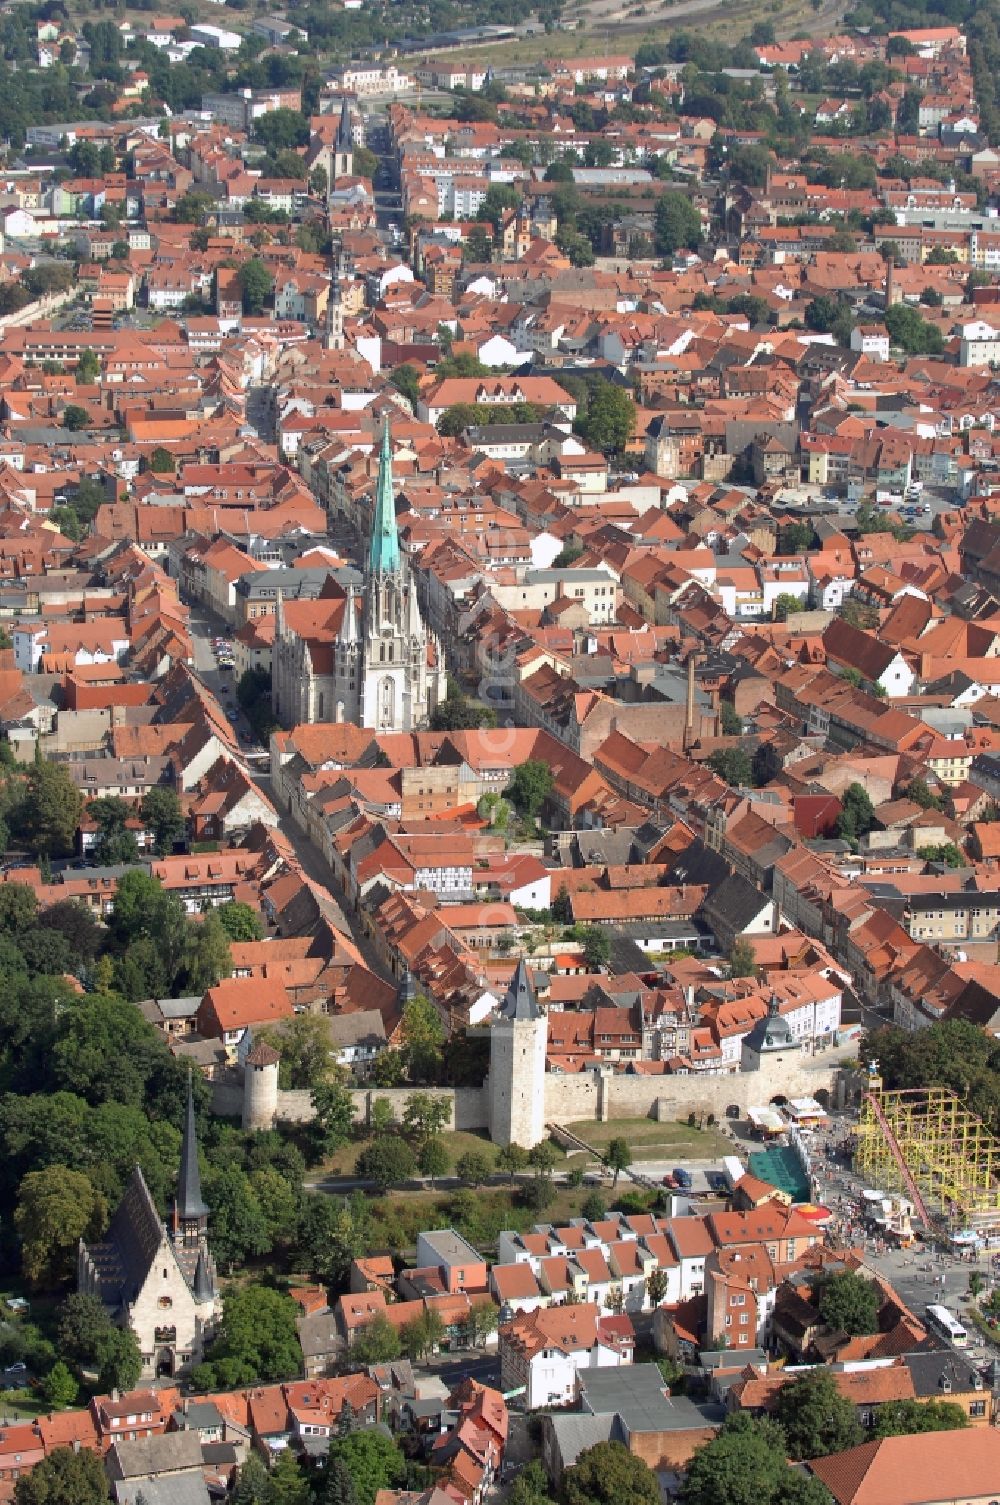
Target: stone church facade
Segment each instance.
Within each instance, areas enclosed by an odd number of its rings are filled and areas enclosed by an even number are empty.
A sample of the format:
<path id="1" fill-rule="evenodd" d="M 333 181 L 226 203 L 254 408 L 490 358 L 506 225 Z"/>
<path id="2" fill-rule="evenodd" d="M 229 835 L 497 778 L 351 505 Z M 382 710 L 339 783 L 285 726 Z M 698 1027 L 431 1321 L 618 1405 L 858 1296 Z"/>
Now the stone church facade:
<path id="1" fill-rule="evenodd" d="M 371 536 L 365 561 L 363 591 L 350 588 L 344 601 L 332 603 L 325 631 L 310 638 L 289 630 L 280 598 L 276 605 L 275 641 L 272 656 L 272 701 L 275 713 L 286 726 L 307 722 L 350 722 L 386 733 L 421 729 L 448 691 L 441 645 L 424 624 L 407 561 L 400 546 L 395 516 L 389 422 L 383 434 Z"/>
<path id="2" fill-rule="evenodd" d="M 78 1289 L 101 1300 L 113 1322 L 134 1332 L 142 1353 L 142 1379 L 184 1374 L 201 1361 L 221 1313 L 215 1266 L 208 1245 L 208 1209 L 201 1195 L 193 1101 L 190 1084 L 177 1193 L 170 1228 L 163 1223 L 138 1165 L 133 1172 L 103 1240 L 93 1244 L 80 1243 L 78 1257 Z"/>

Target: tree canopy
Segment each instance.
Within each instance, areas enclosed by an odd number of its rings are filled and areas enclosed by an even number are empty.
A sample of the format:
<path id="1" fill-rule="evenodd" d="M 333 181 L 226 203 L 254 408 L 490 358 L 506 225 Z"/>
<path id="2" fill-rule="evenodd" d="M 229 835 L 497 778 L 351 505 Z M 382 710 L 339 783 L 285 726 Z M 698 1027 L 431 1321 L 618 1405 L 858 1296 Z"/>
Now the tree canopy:
<path id="1" fill-rule="evenodd" d="M 775 1403 L 773 1416 L 784 1431 L 789 1458 L 797 1460 L 822 1456 L 852 1448 L 864 1439 L 854 1403 L 838 1391 L 834 1376 L 826 1370 L 811 1370 L 781 1387 Z"/>
<path id="2" fill-rule="evenodd" d="M 564 1472 L 562 1494 L 565 1505 L 622 1505 L 626 1500 L 631 1505 L 660 1505 L 660 1492 L 656 1476 L 644 1461 L 632 1453 L 620 1442 L 602 1442 L 582 1452 L 577 1461 Z"/>

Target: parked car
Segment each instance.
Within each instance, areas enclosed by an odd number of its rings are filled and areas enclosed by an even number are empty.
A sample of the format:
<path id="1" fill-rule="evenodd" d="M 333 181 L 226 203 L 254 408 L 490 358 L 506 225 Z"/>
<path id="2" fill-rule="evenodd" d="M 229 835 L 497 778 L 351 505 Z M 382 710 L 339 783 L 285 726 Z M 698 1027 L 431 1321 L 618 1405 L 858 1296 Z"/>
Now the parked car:
<path id="1" fill-rule="evenodd" d="M 681 1189 L 687 1190 L 691 1188 L 692 1184 L 692 1178 L 689 1172 L 682 1168 L 674 1168 L 673 1173 L 673 1177 L 676 1185 Z"/>

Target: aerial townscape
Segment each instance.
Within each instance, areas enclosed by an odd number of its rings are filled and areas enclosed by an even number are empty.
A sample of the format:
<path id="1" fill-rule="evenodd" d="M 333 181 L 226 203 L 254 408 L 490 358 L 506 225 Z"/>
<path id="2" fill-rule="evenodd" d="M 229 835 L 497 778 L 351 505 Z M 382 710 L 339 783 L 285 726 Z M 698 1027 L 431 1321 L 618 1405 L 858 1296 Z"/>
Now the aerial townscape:
<path id="1" fill-rule="evenodd" d="M 0 1505 L 996 1505 L 1000 1497 L 1000 0 L 407 0 L 188 1 L 171 15 L 146 0 L 0 1 Z"/>

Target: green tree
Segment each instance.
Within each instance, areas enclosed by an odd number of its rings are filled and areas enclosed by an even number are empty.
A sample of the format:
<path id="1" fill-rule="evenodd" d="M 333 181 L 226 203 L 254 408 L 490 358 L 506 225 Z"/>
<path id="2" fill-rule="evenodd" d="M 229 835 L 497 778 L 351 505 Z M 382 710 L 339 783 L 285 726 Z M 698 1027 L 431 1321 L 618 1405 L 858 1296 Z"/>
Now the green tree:
<path id="1" fill-rule="evenodd" d="M 499 1324 L 499 1310 L 492 1300 L 480 1300 L 471 1306 L 467 1330 L 469 1344 L 474 1347 L 483 1346 L 491 1335 L 496 1331 Z"/>
<path id="2" fill-rule="evenodd" d="M 95 1354 L 98 1371 L 98 1383 L 103 1391 L 117 1390 L 127 1392 L 135 1388 L 142 1371 L 142 1358 L 137 1339 L 131 1330 L 111 1326 L 98 1343 Z"/>
<path id="3" fill-rule="evenodd" d="M 580 433 L 595 448 L 605 452 L 621 452 L 632 437 L 636 423 L 636 406 L 628 392 L 617 384 L 605 381 L 600 383 L 591 397 L 580 425 Z"/>
<path id="4" fill-rule="evenodd" d="M 669 258 L 682 249 L 696 249 L 702 237 L 701 216 L 689 197 L 681 192 L 666 192 L 658 200 L 655 212 L 655 243 L 658 254 Z"/>
<path id="5" fill-rule="evenodd" d="M 492 238 L 483 224 L 473 224 L 465 240 L 463 255 L 463 261 L 475 265 L 489 263 L 492 259 Z"/>
<path id="6" fill-rule="evenodd" d="M 790 593 L 782 592 L 776 597 L 773 608 L 773 616 L 775 621 L 782 622 L 787 621 L 788 617 L 802 612 L 806 610 L 806 603 L 798 597 Z"/>
<path id="7" fill-rule="evenodd" d="M 496 725 L 496 713 L 459 693 L 454 695 L 449 691 L 447 698 L 436 707 L 432 713 L 430 725 L 433 731 L 450 731 L 467 730 Z"/>
<path id="8" fill-rule="evenodd" d="M 285 1379 L 300 1372 L 302 1359 L 296 1326 L 296 1308 L 291 1298 L 283 1293 L 254 1283 L 228 1292 L 218 1333 L 206 1353 L 206 1363 L 198 1367 L 193 1377 L 199 1389 L 230 1388 Z"/>
<path id="9" fill-rule="evenodd" d="M 375 1141 L 364 1148 L 358 1157 L 355 1168 L 355 1174 L 359 1179 L 373 1182 L 383 1192 L 392 1186 L 408 1181 L 414 1176 L 417 1166 L 413 1151 L 403 1139 L 389 1138 Z"/>
<path id="10" fill-rule="evenodd" d="M 444 1342 L 445 1330 L 441 1317 L 434 1310 L 426 1310 L 421 1314 L 402 1327 L 401 1336 L 403 1350 L 412 1360 L 423 1360 Z"/>
<path id="11" fill-rule="evenodd" d="M 75 378 L 78 384 L 85 385 L 92 385 L 99 381 L 101 371 L 100 360 L 93 350 L 85 349 L 80 356 L 75 373 Z"/>
<path id="12" fill-rule="evenodd" d="M 401 395 L 405 397 L 415 411 L 420 396 L 420 382 L 419 373 L 413 365 L 404 364 L 393 371 L 390 378 L 391 383 Z"/>
<path id="13" fill-rule="evenodd" d="M 350 1469 L 343 1459 L 332 1456 L 328 1461 L 322 1486 L 321 1505 L 359 1505 L 358 1496 Z"/>
<path id="14" fill-rule="evenodd" d="M 273 154 L 283 150 L 292 150 L 309 144 L 309 123 L 301 111 L 283 107 L 260 117 L 254 122 L 254 137 Z"/>
<path id="15" fill-rule="evenodd" d="M 755 977 L 757 973 L 756 955 L 752 941 L 745 937 L 738 936 L 735 940 L 731 949 L 728 960 L 728 976 L 732 978 Z"/>
<path id="16" fill-rule="evenodd" d="M 258 912 L 250 905 L 241 901 L 230 901 L 218 908 L 217 913 L 221 924 L 231 942 L 241 943 L 259 941 L 263 935 L 263 926 Z"/>
<path id="17" fill-rule="evenodd" d="M 681 1505 L 831 1505 L 831 1496 L 818 1480 L 803 1478 L 787 1465 L 783 1432 L 773 1422 L 755 1420 L 746 1413 L 737 1413 L 727 1420 L 720 1434 L 696 1451 L 688 1466 L 680 1495 Z"/>
<path id="18" fill-rule="evenodd" d="M 214 907 L 198 922 L 193 923 L 190 929 L 185 961 L 186 975 L 186 984 L 191 994 L 203 994 L 222 980 L 232 975 L 232 958 L 228 934 Z"/>
<path id="19" fill-rule="evenodd" d="M 508 1175 L 510 1181 L 513 1185 L 516 1174 L 524 1169 L 527 1164 L 527 1151 L 519 1145 L 511 1144 L 498 1149 L 496 1156 L 496 1164 L 499 1169 Z"/>
<path id="20" fill-rule="evenodd" d="M 492 1170 L 492 1166 L 488 1157 L 481 1152 L 471 1151 L 459 1157 L 455 1169 L 459 1178 L 470 1185 L 477 1187 L 484 1185 L 489 1181 Z"/>
<path id="21" fill-rule="evenodd" d="M 85 1365 L 91 1363 L 96 1353 L 98 1345 L 113 1325 L 103 1305 L 97 1297 L 74 1291 L 60 1306 L 58 1313 L 57 1341 L 60 1352 L 76 1364 Z"/>
<path id="22" fill-rule="evenodd" d="M 139 853 L 135 836 L 127 830 L 126 823 L 132 814 L 131 807 L 123 800 L 117 797 L 104 797 L 90 801 L 86 811 L 87 816 L 98 824 L 99 831 L 92 850 L 95 861 L 102 865 L 113 865 L 134 863 L 138 861 Z"/>
<path id="23" fill-rule="evenodd" d="M 436 424 L 437 432 L 444 437 L 459 438 L 468 428 L 478 426 L 483 418 L 479 408 L 475 404 L 467 403 L 453 404 L 441 415 Z"/>
<path id="24" fill-rule="evenodd" d="M 406 1130 L 418 1144 L 438 1134 L 448 1125 L 451 1115 L 451 1109 L 449 1101 L 446 1097 L 426 1092 L 414 1092 L 409 1095 L 404 1108 L 402 1120 Z"/>
<path id="25" fill-rule="evenodd" d="M 22 1247 L 22 1266 L 29 1283 L 38 1288 L 51 1289 L 68 1279 L 75 1267 L 77 1245 L 81 1238 L 93 1239 L 101 1232 L 106 1221 L 107 1205 L 87 1175 L 59 1164 L 27 1173 L 19 1185 L 14 1222 Z"/>
<path id="26" fill-rule="evenodd" d="M 350 1091 L 341 1082 L 329 1080 L 314 1081 L 311 1091 L 312 1102 L 316 1113 L 316 1126 L 320 1136 L 323 1153 L 330 1154 L 350 1140 L 354 1125 L 354 1104 Z"/>
<path id="27" fill-rule="evenodd" d="M 607 1208 L 604 1198 L 597 1192 L 590 1192 L 581 1206 L 581 1214 L 589 1223 L 598 1222 L 606 1218 Z"/>
<path id="28" fill-rule="evenodd" d="M 418 994 L 404 1005 L 400 1030 L 401 1048 L 411 1079 L 432 1082 L 438 1078 L 441 1069 L 446 1033 L 436 1006 L 426 995 Z"/>
<path id="29" fill-rule="evenodd" d="M 387 1133 L 391 1130 L 395 1120 L 394 1110 L 391 1102 L 385 1098 L 376 1098 L 371 1105 L 368 1121 L 371 1133 L 376 1136 Z"/>
<path id="30" fill-rule="evenodd" d="M 630 1505 L 660 1505 L 660 1491 L 656 1476 L 644 1461 L 619 1442 L 602 1442 L 582 1452 L 576 1463 L 566 1470 L 563 1477 L 562 1494 L 565 1505 L 620 1505 L 627 1500 Z"/>
<path id="31" fill-rule="evenodd" d="M 62 411 L 60 418 L 61 427 L 74 432 L 84 429 L 90 424 L 90 415 L 87 409 L 77 404 L 69 404 Z"/>
<path id="32" fill-rule="evenodd" d="M 63 1361 L 57 1361 L 43 1381 L 42 1389 L 47 1403 L 53 1410 L 60 1410 L 75 1404 L 79 1391 L 79 1385 Z"/>
<path id="33" fill-rule="evenodd" d="M 865 1336 L 877 1333 L 880 1302 L 878 1288 L 871 1282 L 854 1272 L 847 1271 L 829 1276 L 823 1283 L 820 1291 L 818 1308 L 823 1321 L 833 1329 L 854 1336 Z"/>
<path id="34" fill-rule="evenodd" d="M 507 1505 L 553 1505 L 549 1494 L 548 1479 L 543 1466 L 538 1459 L 534 1459 L 519 1470 L 507 1495 Z"/>
<path id="35" fill-rule="evenodd" d="M 735 788 L 750 786 L 753 781 L 751 756 L 744 747 L 717 750 L 711 754 L 706 762 L 713 772 L 726 783 Z"/>
<path id="36" fill-rule="evenodd" d="M 231 1497 L 231 1505 L 269 1505 L 270 1481 L 265 1465 L 257 1453 L 250 1450 L 245 1461 L 239 1468 L 237 1481 Z"/>
<path id="37" fill-rule="evenodd" d="M 528 1162 L 539 1178 L 550 1179 L 556 1163 L 557 1157 L 556 1151 L 548 1140 L 542 1140 L 528 1151 Z"/>
<path id="38" fill-rule="evenodd" d="M 741 736 L 743 731 L 743 721 L 731 701 L 721 700 L 719 706 L 721 730 L 723 736 Z"/>
<path id="39" fill-rule="evenodd" d="M 0 884 L 0 931 L 9 935 L 17 935 L 34 927 L 38 916 L 38 906 L 35 891 L 27 885 L 15 882 Z"/>
<path id="40" fill-rule="evenodd" d="M 150 453 L 148 461 L 148 469 L 153 473 L 159 475 L 174 475 L 176 470 L 176 460 L 171 451 L 162 446 L 156 446 Z"/>
<path id="41" fill-rule="evenodd" d="M 944 342 L 940 329 L 924 320 L 914 306 L 904 303 L 898 303 L 886 310 L 884 319 L 891 341 L 909 354 L 938 354 L 943 350 Z"/>
<path id="42" fill-rule="evenodd" d="M 837 820 L 837 834 L 842 838 L 849 841 L 855 841 L 868 832 L 875 823 L 874 807 L 863 785 L 854 781 L 845 791 L 841 799 L 841 811 Z"/>
<path id="43" fill-rule="evenodd" d="M 522 815 L 531 820 L 536 819 L 554 786 L 554 776 L 549 763 L 536 759 L 529 759 L 517 767 L 504 793 Z"/>
<path id="44" fill-rule="evenodd" d="M 813 1458 L 844 1451 L 860 1443 L 864 1438 L 853 1402 L 839 1392 L 833 1375 L 824 1370 L 812 1370 L 782 1386 L 775 1401 L 774 1417 L 785 1433 L 788 1455 L 795 1460 Z"/>
<path id="45" fill-rule="evenodd" d="M 916 803 L 923 809 L 943 810 L 946 801 L 940 794 L 936 794 L 923 776 L 916 776 L 903 791 L 905 796 Z"/>
<path id="46" fill-rule="evenodd" d="M 267 1222 L 247 1174 L 238 1164 L 229 1163 L 223 1166 L 213 1166 L 204 1181 L 205 1197 L 211 1211 L 213 1250 L 218 1261 L 230 1270 L 251 1258 L 266 1253 L 271 1246 Z"/>
<path id="47" fill-rule="evenodd" d="M 420 1148 L 418 1159 L 419 1172 L 433 1183 L 448 1174 L 451 1167 L 451 1158 L 441 1138 L 436 1135 L 425 1140 Z"/>
<path id="48" fill-rule="evenodd" d="M 517 207 L 520 202 L 520 194 L 510 184 L 494 183 L 483 198 L 477 211 L 476 218 L 481 221 L 488 221 L 493 227 L 495 233 L 498 229 L 506 210 Z"/>
<path id="49" fill-rule="evenodd" d="M 273 283 L 273 279 L 264 262 L 257 256 L 245 262 L 239 269 L 238 281 L 242 297 L 244 313 L 250 315 L 260 314 L 271 294 Z"/>
<path id="50" fill-rule="evenodd" d="M 296 1090 L 311 1090 L 327 1082 L 334 1068 L 327 1015 L 297 1014 L 291 1018 L 257 1032 L 257 1036 L 277 1050 L 281 1058 L 280 1086 Z M 321 1116 L 325 1125 L 332 1110 L 337 1121 L 336 1132 L 342 1132 L 341 1119 L 350 1105 L 351 1117 L 339 1143 L 343 1143 L 350 1134 L 353 1121 L 353 1103 L 348 1092 L 346 1099 L 333 1097 L 324 1100 Z"/>
<path id="51" fill-rule="evenodd" d="M 924 1403 L 913 1400 L 894 1401 L 879 1406 L 875 1414 L 872 1436 L 879 1438 L 903 1435 L 911 1435 L 922 1432 L 956 1430 L 968 1427 L 970 1423 L 965 1411 L 956 1403 L 936 1400 Z"/>
<path id="52" fill-rule="evenodd" d="M 380 1490 L 390 1490 L 402 1484 L 406 1471 L 405 1458 L 399 1446 L 379 1429 L 370 1428 L 352 1432 L 349 1436 L 332 1440 L 329 1452 L 329 1462 L 340 1461 L 346 1466 L 355 1490 L 358 1505 L 374 1505 L 375 1497 Z"/>
<path id="53" fill-rule="evenodd" d="M 397 1359 L 401 1352 L 401 1343 L 397 1329 L 386 1316 L 379 1314 L 369 1322 L 363 1325 L 357 1333 L 351 1346 L 351 1362 L 364 1366 L 385 1363 Z"/>
<path id="54" fill-rule="evenodd" d="M 611 941 L 606 929 L 598 925 L 592 925 L 585 928 L 583 940 L 583 955 L 589 970 L 595 971 L 600 970 L 608 965 L 611 955 Z"/>
<path id="55" fill-rule="evenodd" d="M 645 1283 L 646 1294 L 652 1307 L 657 1307 L 663 1302 L 667 1294 L 669 1285 L 669 1279 L 666 1271 L 658 1267 L 652 1270 Z"/>
<path id="56" fill-rule="evenodd" d="M 272 1467 L 268 1483 L 267 1505 L 312 1505 L 312 1491 L 294 1450 L 289 1447 L 280 1450 Z"/>
<path id="57" fill-rule="evenodd" d="M 917 853 L 926 863 L 940 863 L 951 868 L 959 868 L 967 865 L 968 859 L 959 846 L 951 841 L 942 843 L 925 845 L 917 849 Z"/>
<path id="58" fill-rule="evenodd" d="M 76 1453 L 72 1448 L 58 1447 L 15 1482 L 13 1498 L 16 1505 L 107 1505 L 108 1487 L 102 1461 L 96 1454 L 85 1448 Z"/>
<path id="59" fill-rule="evenodd" d="M 614 1171 L 613 1185 L 617 1186 L 620 1173 L 625 1170 L 631 1165 L 633 1157 L 631 1148 L 627 1139 L 623 1137 L 615 1137 L 610 1140 L 605 1156 L 605 1164 Z"/>
<path id="60" fill-rule="evenodd" d="M 65 765 L 41 761 L 34 764 L 28 771 L 24 798 L 20 811 L 20 823 L 26 846 L 37 856 L 51 857 L 72 853 L 77 828 L 83 811 L 84 799 L 74 783 Z"/>
<path id="61" fill-rule="evenodd" d="M 550 1180 L 542 1176 L 536 1176 L 534 1179 L 522 1185 L 519 1192 L 519 1202 L 536 1216 L 545 1212 L 556 1199 L 556 1189 Z"/>

